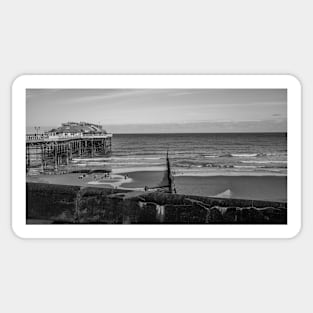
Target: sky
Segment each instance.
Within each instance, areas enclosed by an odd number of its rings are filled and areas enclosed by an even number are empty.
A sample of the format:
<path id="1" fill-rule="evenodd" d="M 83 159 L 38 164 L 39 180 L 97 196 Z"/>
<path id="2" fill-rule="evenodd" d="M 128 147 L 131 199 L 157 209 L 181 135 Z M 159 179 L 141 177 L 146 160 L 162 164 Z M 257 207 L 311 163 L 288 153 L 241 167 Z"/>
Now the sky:
<path id="1" fill-rule="evenodd" d="M 287 89 L 281 89 L 27 89 L 26 96 L 26 120 L 28 129 L 40 126 L 42 129 L 56 127 L 65 122 L 71 121 L 75 122 L 84 121 L 103 125 L 107 131 L 115 133 L 152 133 L 205 132 L 287 132 Z"/>

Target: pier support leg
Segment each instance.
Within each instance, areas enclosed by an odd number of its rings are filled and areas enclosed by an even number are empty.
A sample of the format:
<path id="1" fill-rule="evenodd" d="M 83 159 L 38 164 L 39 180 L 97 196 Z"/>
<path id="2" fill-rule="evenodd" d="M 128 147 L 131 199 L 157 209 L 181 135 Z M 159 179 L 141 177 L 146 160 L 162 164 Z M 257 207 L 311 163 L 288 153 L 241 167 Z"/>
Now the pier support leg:
<path id="1" fill-rule="evenodd" d="M 26 173 L 28 173 L 30 168 L 30 156 L 29 147 L 30 146 L 26 145 Z"/>
<path id="2" fill-rule="evenodd" d="M 41 150 L 41 171 L 44 172 L 44 147 L 42 144 L 40 148 Z"/>
<path id="3" fill-rule="evenodd" d="M 58 168 L 58 156 L 57 149 L 57 145 L 55 145 L 54 148 L 54 170 L 56 171 Z"/>
<path id="4" fill-rule="evenodd" d="M 65 154 L 66 158 L 66 165 L 70 164 L 69 163 L 69 156 L 70 152 L 69 149 L 69 145 L 66 150 L 66 156 Z"/>
<path id="5" fill-rule="evenodd" d="M 72 160 L 72 145 L 70 142 L 69 147 L 69 160 Z"/>

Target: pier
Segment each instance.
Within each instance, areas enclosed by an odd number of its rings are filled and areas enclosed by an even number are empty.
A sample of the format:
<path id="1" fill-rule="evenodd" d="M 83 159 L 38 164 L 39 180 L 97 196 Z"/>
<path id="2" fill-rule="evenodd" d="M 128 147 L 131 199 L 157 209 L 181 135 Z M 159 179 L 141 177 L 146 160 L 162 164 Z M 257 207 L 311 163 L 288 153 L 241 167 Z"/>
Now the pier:
<path id="1" fill-rule="evenodd" d="M 35 168 L 40 170 L 41 173 L 50 172 L 58 172 L 59 170 L 68 166 L 73 158 L 92 158 L 98 156 L 104 156 L 111 153 L 112 135 L 107 133 L 98 125 L 85 123 L 81 122 L 82 123 L 64 123 L 60 128 L 52 130 L 43 134 L 26 134 L 26 173 L 29 173 L 31 169 Z"/>

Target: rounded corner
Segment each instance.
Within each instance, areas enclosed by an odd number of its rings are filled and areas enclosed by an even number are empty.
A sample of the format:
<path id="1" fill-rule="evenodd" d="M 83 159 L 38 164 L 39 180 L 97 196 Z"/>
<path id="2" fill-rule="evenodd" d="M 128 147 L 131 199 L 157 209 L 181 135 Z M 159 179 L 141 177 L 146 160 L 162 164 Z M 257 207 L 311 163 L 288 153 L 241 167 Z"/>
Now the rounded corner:
<path id="1" fill-rule="evenodd" d="M 11 89 L 13 90 L 19 87 L 24 85 L 24 81 L 26 80 L 29 75 L 21 74 L 14 78 L 14 79 L 11 84 Z"/>
<path id="2" fill-rule="evenodd" d="M 302 223 L 300 223 L 292 232 L 287 238 L 288 239 L 294 239 L 296 238 L 301 234 L 302 230 Z"/>
<path id="3" fill-rule="evenodd" d="M 300 78 L 293 74 L 289 74 L 285 75 L 287 79 L 289 84 L 294 87 L 296 87 L 301 90 L 302 88 L 302 83 L 300 79 Z"/>
<path id="4" fill-rule="evenodd" d="M 21 239 L 19 240 L 23 240 L 27 238 L 25 237 L 18 231 L 20 230 L 16 228 L 16 224 L 15 227 L 13 223 L 11 223 L 11 227 L 10 227 L 12 232 L 16 238 Z"/>

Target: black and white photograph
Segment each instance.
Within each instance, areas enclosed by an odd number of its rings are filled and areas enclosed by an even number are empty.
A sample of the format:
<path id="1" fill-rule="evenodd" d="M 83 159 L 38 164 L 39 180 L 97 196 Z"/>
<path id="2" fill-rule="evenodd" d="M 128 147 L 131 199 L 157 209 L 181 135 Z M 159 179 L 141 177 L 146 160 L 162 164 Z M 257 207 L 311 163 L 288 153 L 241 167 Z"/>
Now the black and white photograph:
<path id="1" fill-rule="evenodd" d="M 313 313 L 311 282 L 313 278 L 313 215 L 311 189 L 313 173 L 313 124 L 312 15 L 313 1 L 230 1 L 167 1 L 122 0 L 112 1 L 30 1 L 4 0 L 0 2 L 1 62 L 0 81 L 1 175 L 0 244 L 1 248 L 0 285 L 1 292 L 0 313 L 238 313 Z"/>
<path id="2" fill-rule="evenodd" d="M 287 171 L 288 167 L 287 126 L 287 89 L 281 88 L 186 88 L 182 89 L 168 88 L 75 88 L 27 88 L 26 93 L 26 156 L 26 225 L 59 224 L 207 224 L 236 224 L 287 224 Z"/>

